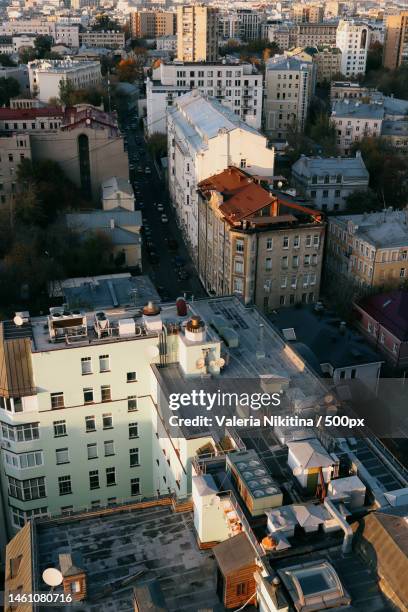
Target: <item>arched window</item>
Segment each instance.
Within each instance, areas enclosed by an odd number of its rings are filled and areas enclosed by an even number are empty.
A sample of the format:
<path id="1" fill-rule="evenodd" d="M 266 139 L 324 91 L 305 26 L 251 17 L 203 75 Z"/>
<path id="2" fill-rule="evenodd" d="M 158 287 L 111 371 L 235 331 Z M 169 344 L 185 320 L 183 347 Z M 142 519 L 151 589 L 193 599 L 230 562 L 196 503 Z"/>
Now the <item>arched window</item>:
<path id="1" fill-rule="evenodd" d="M 81 134 L 78 138 L 78 146 L 79 164 L 80 174 L 81 190 L 85 196 L 91 198 L 92 194 L 91 181 L 90 167 L 89 144 L 88 136 L 85 134 Z"/>

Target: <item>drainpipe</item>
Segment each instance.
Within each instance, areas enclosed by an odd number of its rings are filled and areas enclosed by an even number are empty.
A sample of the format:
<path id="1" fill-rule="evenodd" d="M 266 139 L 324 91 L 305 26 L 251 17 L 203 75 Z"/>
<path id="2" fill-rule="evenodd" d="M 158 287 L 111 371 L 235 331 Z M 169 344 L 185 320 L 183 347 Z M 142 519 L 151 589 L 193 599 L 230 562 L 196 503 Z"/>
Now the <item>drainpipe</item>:
<path id="1" fill-rule="evenodd" d="M 326 497 L 324 501 L 324 505 L 331 515 L 337 522 L 341 527 L 345 534 L 342 547 L 342 552 L 346 554 L 351 552 L 351 547 L 353 535 L 353 531 L 351 527 L 337 509 L 334 504 L 330 498 Z M 339 500 L 343 498 L 335 498 Z"/>

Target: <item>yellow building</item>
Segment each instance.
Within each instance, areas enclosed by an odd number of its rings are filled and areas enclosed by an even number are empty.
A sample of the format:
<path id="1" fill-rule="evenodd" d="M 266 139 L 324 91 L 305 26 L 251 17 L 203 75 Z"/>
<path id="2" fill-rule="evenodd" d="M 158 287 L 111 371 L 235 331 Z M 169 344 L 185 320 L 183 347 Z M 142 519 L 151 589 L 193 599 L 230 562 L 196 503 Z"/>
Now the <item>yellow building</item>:
<path id="1" fill-rule="evenodd" d="M 177 59 L 183 61 L 198 62 L 202 61 L 207 62 L 212 62 L 217 60 L 218 54 L 218 9 L 212 8 L 202 5 L 184 5 L 178 7 L 177 18 Z"/>

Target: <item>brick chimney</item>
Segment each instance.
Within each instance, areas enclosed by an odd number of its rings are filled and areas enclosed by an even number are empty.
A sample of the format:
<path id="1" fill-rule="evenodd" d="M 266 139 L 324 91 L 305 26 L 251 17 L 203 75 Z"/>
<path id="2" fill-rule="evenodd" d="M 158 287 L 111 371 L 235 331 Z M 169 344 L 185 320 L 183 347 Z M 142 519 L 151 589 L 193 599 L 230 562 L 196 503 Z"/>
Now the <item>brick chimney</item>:
<path id="1" fill-rule="evenodd" d="M 65 594 L 70 594 L 74 601 L 80 601 L 86 599 L 87 589 L 86 574 L 84 570 L 76 566 L 73 561 L 72 554 L 59 554 L 59 562 L 61 571 L 63 578 L 63 588 Z"/>

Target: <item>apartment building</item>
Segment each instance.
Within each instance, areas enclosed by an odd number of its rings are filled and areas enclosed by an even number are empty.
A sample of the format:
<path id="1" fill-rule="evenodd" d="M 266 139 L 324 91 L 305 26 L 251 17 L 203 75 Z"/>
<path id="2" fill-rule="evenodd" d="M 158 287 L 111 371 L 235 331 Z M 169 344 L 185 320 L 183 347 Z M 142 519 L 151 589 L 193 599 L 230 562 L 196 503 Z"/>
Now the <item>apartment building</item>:
<path id="1" fill-rule="evenodd" d="M 198 5 L 187 5 L 179 6 L 177 10 L 177 59 L 182 61 L 197 62 L 215 62 L 218 58 L 218 9 L 197 4 Z"/>
<path id="2" fill-rule="evenodd" d="M 324 23 L 314 24 L 308 23 L 310 24 L 299 24 L 290 28 L 289 33 L 289 43 L 291 47 L 300 47 L 322 45 L 336 45 L 337 24 L 328 24 Z"/>
<path id="3" fill-rule="evenodd" d="M 335 76 L 337 76 L 341 71 L 341 67 L 342 55 L 341 50 L 336 47 L 324 45 L 317 47 L 317 53 L 313 56 L 317 66 L 317 76 L 316 78 L 318 83 L 331 82 Z"/>
<path id="4" fill-rule="evenodd" d="M 324 211 L 345 210 L 347 197 L 357 191 L 367 191 L 369 182 L 369 175 L 360 152 L 357 152 L 355 157 L 342 158 L 338 157 L 325 158 L 319 157 L 307 157 L 303 154 L 292 167 L 292 179 L 297 190 L 312 203 L 314 207 Z"/>
<path id="5" fill-rule="evenodd" d="M 219 38 L 226 40 L 232 39 L 246 41 L 256 40 L 260 37 L 261 27 L 264 20 L 264 13 L 249 9 L 239 9 L 228 9 L 220 12 L 218 18 Z"/>
<path id="6" fill-rule="evenodd" d="M 330 274 L 336 274 L 347 281 L 350 285 L 364 288 L 381 287 L 398 287 L 405 282 L 408 277 L 408 236 L 407 211 L 389 209 L 385 211 L 358 215 L 333 216 L 328 219 L 326 266 Z"/>
<path id="7" fill-rule="evenodd" d="M 211 295 L 237 295 L 246 303 L 255 303 L 257 307 L 266 312 L 282 306 L 303 302 L 314 302 L 319 296 L 325 226 L 322 216 L 307 208 L 298 206 L 285 199 L 283 194 L 272 195 L 270 191 L 263 188 L 243 170 L 230 166 L 226 170 L 199 183 L 199 208 L 198 272 L 203 285 Z"/>
<path id="8" fill-rule="evenodd" d="M 146 79 L 147 131 L 149 135 L 156 132 L 166 133 L 166 110 L 171 107 L 177 97 L 195 89 L 208 96 L 215 98 L 233 111 L 238 111 L 241 118 L 249 125 L 257 129 L 261 128 L 262 115 L 263 89 L 262 85 L 263 77 L 253 65 L 248 63 L 202 63 L 177 62 L 171 63 L 161 62 L 160 66 L 152 69 L 152 77 Z"/>
<path id="9" fill-rule="evenodd" d="M 367 136 L 377 137 L 381 135 L 382 125 L 384 114 L 384 109 L 382 105 L 377 103 L 369 104 L 354 102 L 346 100 L 335 102 L 332 107 L 331 120 L 336 129 L 337 135 L 337 145 L 342 155 L 349 155 L 352 145 Z"/>
<path id="10" fill-rule="evenodd" d="M 316 5 L 299 3 L 292 4 L 291 13 L 292 21 L 297 24 L 308 23 L 314 24 L 323 22 L 324 14 L 324 6 L 320 5 Z"/>
<path id="11" fill-rule="evenodd" d="M 108 31 L 101 30 L 97 31 L 91 31 L 81 32 L 79 36 L 80 45 L 90 48 L 94 47 L 99 48 L 122 49 L 125 45 L 125 34 L 123 31 L 107 30 Z"/>
<path id="12" fill-rule="evenodd" d="M 170 52 L 174 54 L 177 50 L 177 35 L 164 35 L 156 38 L 156 46 L 157 50 L 162 51 L 166 51 Z"/>
<path id="13" fill-rule="evenodd" d="M 171 36 L 176 33 L 177 15 L 175 12 L 158 10 L 157 11 L 147 10 L 142 10 L 135 12 L 131 12 L 129 17 L 130 21 L 130 29 L 132 37 L 137 38 L 145 38 L 150 39 L 165 36 Z"/>
<path id="14" fill-rule="evenodd" d="M 367 53 L 370 41 L 369 29 L 366 24 L 353 21 L 340 20 L 337 30 L 336 39 L 336 46 L 340 49 L 342 57 L 341 62 L 341 73 L 348 77 L 364 74 L 366 69 Z"/>
<path id="15" fill-rule="evenodd" d="M 79 47 L 79 26 L 62 23 L 55 21 L 50 21 L 39 19 L 17 19 L 19 20 L 3 21 L 0 27 L 0 33 L 7 35 L 32 34 L 37 36 L 40 35 L 46 35 L 51 37 L 55 43 L 63 44 L 69 47 Z"/>
<path id="16" fill-rule="evenodd" d="M 403 11 L 396 15 L 389 15 L 386 17 L 386 21 L 383 56 L 383 65 L 392 71 L 408 61 L 408 11 Z"/>
<path id="17" fill-rule="evenodd" d="M 265 131 L 273 139 L 284 139 L 290 130 L 299 132 L 303 131 L 311 98 L 314 92 L 316 75 L 316 67 L 312 59 L 309 62 L 296 57 L 284 56 L 275 56 L 269 60 L 266 66 L 265 81 L 264 124 Z"/>
<path id="18" fill-rule="evenodd" d="M 18 192 L 17 177 L 18 166 L 22 160 L 31 158 L 31 149 L 30 136 L 26 133 L 22 134 L 11 134 L 0 136 L 0 208 L 7 208 L 12 216 L 14 202 Z"/>
<path id="19" fill-rule="evenodd" d="M 367 296 L 353 304 L 354 314 L 354 324 L 369 343 L 382 353 L 388 363 L 401 375 L 405 377 L 408 371 L 408 291 L 404 289 Z"/>
<path id="20" fill-rule="evenodd" d="M 28 63 L 28 67 L 31 93 L 36 95 L 40 101 L 48 102 L 50 98 L 58 98 L 60 91 L 60 83 L 63 81 L 70 81 L 74 88 L 81 89 L 98 85 L 102 80 L 100 61 L 80 61 L 69 58 L 61 60 L 35 60 Z"/>
<path id="21" fill-rule="evenodd" d="M 0 108 L 0 130 L 9 134 L 16 132 L 24 132 L 31 134 L 37 131 L 48 130 L 55 130 L 59 129 L 63 122 L 64 112 L 62 108 L 58 107 L 18 107 L 18 101 L 13 101 L 13 108 Z M 28 100 L 23 103 L 28 103 Z"/>
<path id="22" fill-rule="evenodd" d="M 332 103 L 338 100 L 351 99 L 362 100 L 360 99 L 370 98 L 372 93 L 377 90 L 371 89 L 361 85 L 357 82 L 339 81 L 332 81 L 330 89 L 330 99 Z"/>
<path id="23" fill-rule="evenodd" d="M 231 165 L 245 169 L 251 175 L 272 179 L 274 170 L 274 151 L 268 148 L 266 138 L 240 119 L 240 112 L 238 108 L 233 112 L 214 99 L 210 99 L 194 90 L 175 100 L 173 106 L 168 109 L 167 124 L 169 189 L 176 216 L 195 263 L 198 263 L 198 203 L 197 186 L 202 180 L 221 172 Z"/>

